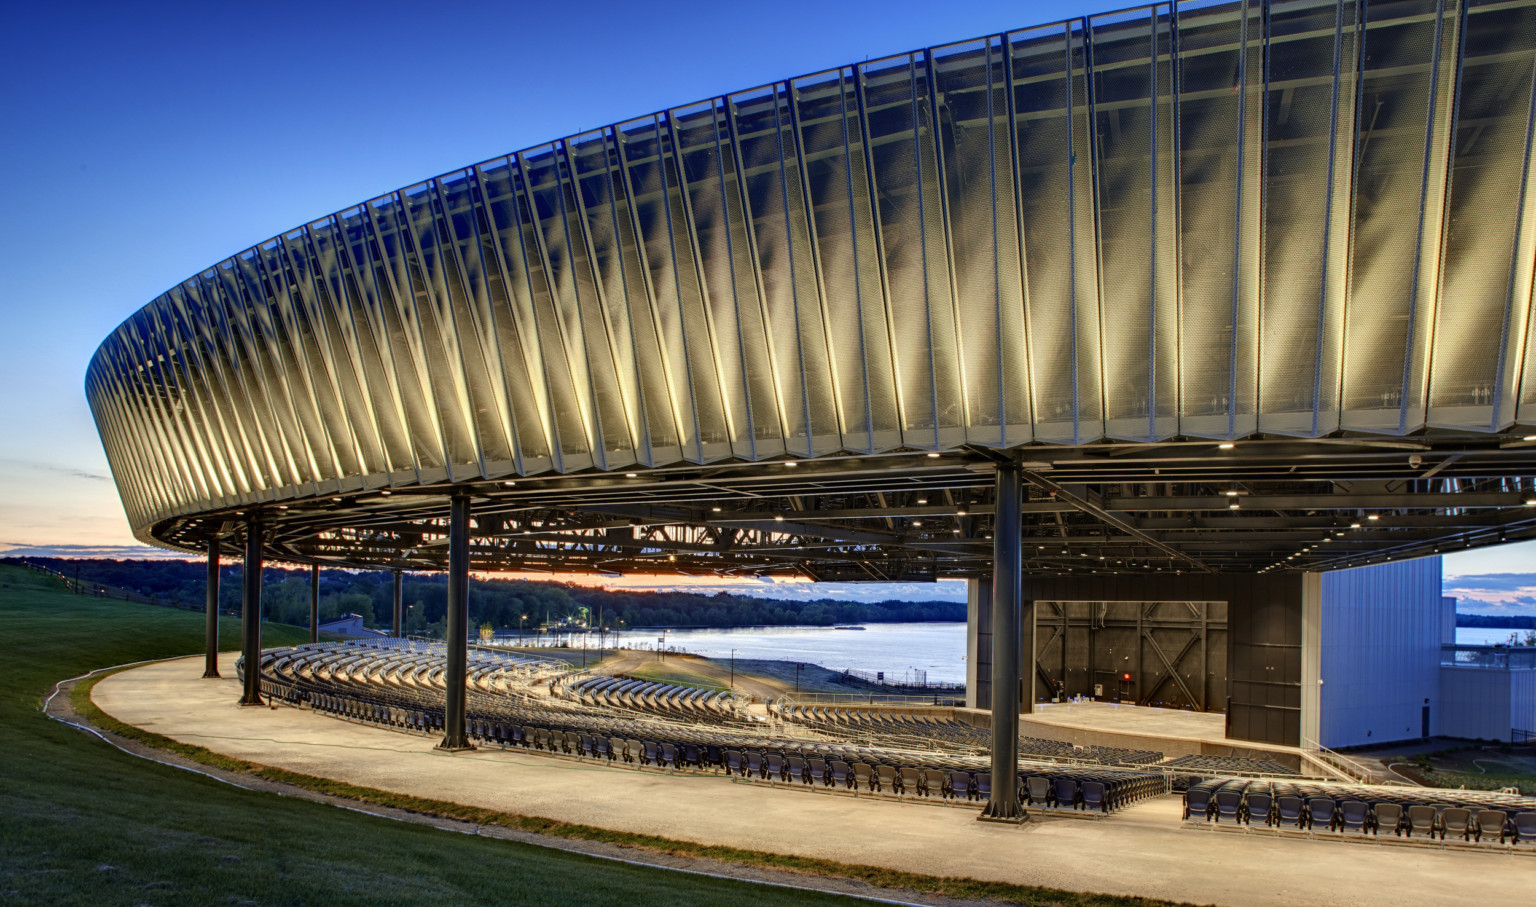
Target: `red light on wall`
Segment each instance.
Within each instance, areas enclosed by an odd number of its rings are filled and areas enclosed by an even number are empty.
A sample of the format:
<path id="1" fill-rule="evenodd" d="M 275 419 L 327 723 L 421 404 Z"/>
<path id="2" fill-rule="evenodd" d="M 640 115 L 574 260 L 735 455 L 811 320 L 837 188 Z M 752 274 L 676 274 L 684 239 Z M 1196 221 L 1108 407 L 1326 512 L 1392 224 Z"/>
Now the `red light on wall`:
<path id="1" fill-rule="evenodd" d="M 1132 677 L 1130 673 L 1126 673 L 1122 675 L 1122 679 L 1126 681 L 1131 681 Z"/>

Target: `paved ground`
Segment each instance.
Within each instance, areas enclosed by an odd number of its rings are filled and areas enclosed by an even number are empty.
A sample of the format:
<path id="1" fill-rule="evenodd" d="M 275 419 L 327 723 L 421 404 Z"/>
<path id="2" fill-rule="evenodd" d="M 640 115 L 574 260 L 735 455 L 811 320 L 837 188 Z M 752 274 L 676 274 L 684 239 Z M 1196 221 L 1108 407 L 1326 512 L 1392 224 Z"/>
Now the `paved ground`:
<path id="1" fill-rule="evenodd" d="M 1536 861 L 1528 856 L 1224 833 L 1180 827 L 1176 798 L 1148 801 L 1099 822 L 1054 816 L 1018 827 L 976 822 L 974 810 L 784 790 L 712 776 L 674 775 L 605 767 L 564 758 L 492 750 L 450 756 L 432 751 L 433 740 L 350 723 L 294 708 L 240 708 L 235 680 L 201 680 L 201 656 L 129 670 L 99 683 L 93 694 L 97 704 L 120 720 L 240 758 L 378 788 L 608 828 L 929 873 L 1230 905 L 1353 904 L 1433 905 L 1516 900 L 1536 876 Z M 233 678 L 232 655 L 220 667 Z"/>
<path id="2" fill-rule="evenodd" d="M 1225 736 L 1225 716 L 1220 713 L 1207 713 L 1119 704 L 1106 702 L 1089 701 L 1080 703 L 1040 703 L 1035 705 L 1034 712 L 1025 718 L 1030 721 L 1066 727 L 1137 734 L 1143 734 L 1214 743 L 1244 745 L 1239 741 L 1229 741 Z"/>

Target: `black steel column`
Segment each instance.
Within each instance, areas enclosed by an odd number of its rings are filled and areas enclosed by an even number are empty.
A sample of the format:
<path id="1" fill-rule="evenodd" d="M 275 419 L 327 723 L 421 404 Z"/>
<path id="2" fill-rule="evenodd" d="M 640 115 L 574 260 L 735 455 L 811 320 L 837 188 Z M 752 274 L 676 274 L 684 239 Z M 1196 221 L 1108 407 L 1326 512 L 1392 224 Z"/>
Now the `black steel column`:
<path id="1" fill-rule="evenodd" d="M 452 497 L 449 533 L 449 569 L 445 639 L 447 651 L 446 678 L 445 736 L 437 748 L 452 751 L 472 749 L 467 737 L 465 725 L 467 673 L 467 626 L 470 500 L 466 494 L 457 494 Z"/>
<path id="2" fill-rule="evenodd" d="M 263 705 L 260 693 L 261 607 L 263 561 L 262 556 L 263 526 L 258 518 L 252 518 L 246 526 L 246 549 L 243 570 L 242 618 L 242 648 L 244 661 L 243 693 L 239 703 L 243 706 Z"/>
<path id="3" fill-rule="evenodd" d="M 1019 803 L 1017 771 L 1021 675 L 1020 631 L 1021 621 L 1022 576 L 1021 537 L 1022 483 L 1020 467 L 1011 463 L 997 467 L 995 516 L 993 529 L 994 555 L 992 610 L 991 759 L 991 798 L 981 817 L 989 819 L 1021 820 L 1024 815 Z"/>
<path id="4" fill-rule="evenodd" d="M 392 620 L 393 636 L 399 638 L 403 636 L 402 627 L 403 580 L 401 571 L 394 570 L 393 577 Z"/>
<path id="5" fill-rule="evenodd" d="M 207 568 L 207 583 L 205 613 L 205 667 L 204 678 L 219 678 L 218 661 L 218 647 L 219 625 L 218 616 L 220 561 L 219 541 L 217 533 L 210 533 L 208 539 Z"/>
<path id="6" fill-rule="evenodd" d="M 318 613 L 319 591 L 318 587 L 319 575 L 319 565 L 311 565 L 311 590 L 309 620 L 310 634 L 310 643 L 318 642 Z"/>

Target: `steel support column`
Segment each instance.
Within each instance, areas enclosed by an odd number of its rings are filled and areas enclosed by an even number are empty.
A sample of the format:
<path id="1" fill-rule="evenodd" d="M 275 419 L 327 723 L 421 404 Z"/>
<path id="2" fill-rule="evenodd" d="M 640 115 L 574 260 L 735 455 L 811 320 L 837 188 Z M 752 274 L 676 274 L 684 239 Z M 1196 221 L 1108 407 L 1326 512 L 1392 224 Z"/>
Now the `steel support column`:
<path id="1" fill-rule="evenodd" d="M 1021 613 L 1022 579 L 1021 524 L 1022 483 L 1020 466 L 1010 463 L 998 467 L 996 474 L 996 507 L 993 532 L 994 558 L 992 609 L 991 768 L 991 797 L 981 816 L 985 819 L 1020 821 L 1025 818 L 1018 799 L 1017 780 L 1019 720 L 1021 689 Z M 1030 659 L 1033 667 L 1034 653 L 1031 633 Z"/>
<path id="2" fill-rule="evenodd" d="M 393 578 L 392 619 L 393 636 L 399 638 L 403 636 L 402 608 L 403 596 L 403 578 L 400 570 L 392 570 Z"/>
<path id="3" fill-rule="evenodd" d="M 220 565 L 219 539 L 216 533 L 210 533 L 208 540 L 205 616 L 205 670 L 202 678 L 219 678 L 218 655 L 219 621 L 218 614 Z"/>
<path id="4" fill-rule="evenodd" d="M 319 569 L 318 565 L 311 565 L 311 588 L 309 618 L 310 636 L 310 643 L 318 642 Z"/>
<path id="5" fill-rule="evenodd" d="M 449 535 L 449 569 L 445 639 L 447 651 L 445 684 L 446 690 L 445 735 L 438 749 L 457 751 L 472 749 L 466 734 L 467 632 L 470 500 L 466 494 L 455 494 L 451 500 Z"/>
<path id="6" fill-rule="evenodd" d="M 246 525 L 246 549 L 243 570 L 242 618 L 242 649 L 244 662 L 243 693 L 239 703 L 243 706 L 263 705 L 260 692 L 261 608 L 263 561 L 262 549 L 263 527 L 259 518 L 252 518 Z"/>

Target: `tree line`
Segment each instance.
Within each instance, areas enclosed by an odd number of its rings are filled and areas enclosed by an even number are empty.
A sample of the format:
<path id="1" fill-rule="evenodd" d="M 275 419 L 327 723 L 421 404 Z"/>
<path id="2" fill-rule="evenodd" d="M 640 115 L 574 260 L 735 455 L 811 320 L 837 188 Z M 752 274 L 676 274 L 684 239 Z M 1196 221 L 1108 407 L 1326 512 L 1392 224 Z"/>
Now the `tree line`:
<path id="1" fill-rule="evenodd" d="M 965 603 L 930 601 L 859 602 L 830 599 L 799 601 L 762 598 L 722 592 L 708 594 L 679 591 L 613 591 L 558 582 L 472 578 L 469 599 L 470 626 L 490 625 L 499 630 L 534 629 L 577 621 L 613 629 L 656 627 L 826 626 L 852 623 L 965 621 Z M 28 558 L 24 561 L 52 569 L 88 585 L 109 587 L 172 601 L 200 603 L 206 598 L 206 567 L 202 562 L 169 559 L 135 560 Z M 353 613 L 361 615 L 367 627 L 390 628 L 394 579 L 389 571 L 326 570 L 320 572 L 319 616 L 322 623 Z M 447 577 L 440 573 L 405 573 L 402 592 L 406 633 L 441 636 L 446 615 Z M 268 566 L 263 575 L 262 613 L 266 619 L 303 626 L 308 624 L 310 593 L 309 570 Z M 236 564 L 221 567 L 219 596 L 221 609 L 239 609 L 243 570 Z"/>

